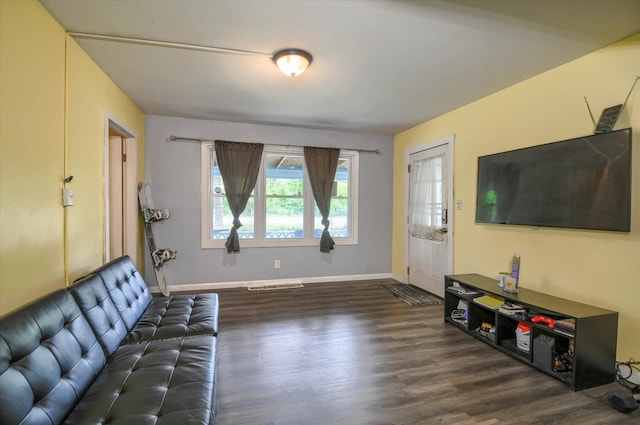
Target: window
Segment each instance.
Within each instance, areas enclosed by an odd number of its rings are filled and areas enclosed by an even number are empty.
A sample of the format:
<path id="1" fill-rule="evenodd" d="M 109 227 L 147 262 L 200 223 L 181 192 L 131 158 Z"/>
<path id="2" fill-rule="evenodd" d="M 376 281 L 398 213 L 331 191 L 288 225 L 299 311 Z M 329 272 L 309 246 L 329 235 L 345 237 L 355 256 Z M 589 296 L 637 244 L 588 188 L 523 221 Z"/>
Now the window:
<path id="1" fill-rule="evenodd" d="M 305 168 L 303 148 L 283 147 L 265 145 L 261 163 L 261 168 L 254 191 L 240 219 L 242 226 L 237 231 L 243 247 L 295 246 L 318 246 L 323 229 L 321 215 L 315 203 Z M 213 143 L 202 143 L 202 248 L 223 248 L 233 221 L 233 217 L 226 199 L 224 186 L 217 164 Z M 337 245 L 357 244 L 358 153 L 354 151 L 341 151 L 333 187 L 329 231 Z"/>
<path id="2" fill-rule="evenodd" d="M 443 164 L 445 159 L 444 155 L 422 157 L 422 159 L 412 160 L 411 177 L 409 226 L 409 233 L 415 237 L 434 240 L 443 240 L 444 234 L 438 230 L 446 222 L 446 218 L 443 214 L 443 195 L 444 191 L 443 180 Z"/>
<path id="3" fill-rule="evenodd" d="M 266 231 L 264 236 L 268 239 L 276 239 L 289 238 L 299 239 L 304 238 L 304 211 L 305 197 L 304 158 L 302 154 L 288 155 L 280 153 L 267 153 L 263 154 L 264 169 L 266 173 L 265 180 L 265 199 L 266 205 L 265 209 Z"/>

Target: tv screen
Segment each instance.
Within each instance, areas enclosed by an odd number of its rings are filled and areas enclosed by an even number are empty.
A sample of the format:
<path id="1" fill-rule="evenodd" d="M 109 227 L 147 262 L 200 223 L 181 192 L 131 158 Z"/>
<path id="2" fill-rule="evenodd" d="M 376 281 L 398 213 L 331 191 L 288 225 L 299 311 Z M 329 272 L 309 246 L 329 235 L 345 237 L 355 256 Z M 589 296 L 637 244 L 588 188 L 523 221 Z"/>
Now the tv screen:
<path id="1" fill-rule="evenodd" d="M 630 232 L 631 202 L 631 128 L 598 134 L 479 157 L 478 162 L 476 214 L 476 223 L 487 223 L 600 230 Z"/>

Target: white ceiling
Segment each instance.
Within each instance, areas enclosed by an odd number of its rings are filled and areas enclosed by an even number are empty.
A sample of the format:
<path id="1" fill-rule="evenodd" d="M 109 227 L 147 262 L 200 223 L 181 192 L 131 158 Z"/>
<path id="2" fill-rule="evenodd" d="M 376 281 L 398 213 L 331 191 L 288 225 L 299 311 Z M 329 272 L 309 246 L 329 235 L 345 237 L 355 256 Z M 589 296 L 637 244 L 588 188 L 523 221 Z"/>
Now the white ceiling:
<path id="1" fill-rule="evenodd" d="M 256 51 L 270 54 L 282 48 L 296 47 L 308 50 L 315 58 L 310 68 L 298 78 L 284 77 L 267 56 L 214 53 L 90 39 L 76 39 L 83 49 L 146 114 L 390 134 L 394 134 L 627 37 L 640 32 L 640 0 L 367 0 L 84 0 L 40 0 L 43 5 L 67 31 L 93 33 Z"/>

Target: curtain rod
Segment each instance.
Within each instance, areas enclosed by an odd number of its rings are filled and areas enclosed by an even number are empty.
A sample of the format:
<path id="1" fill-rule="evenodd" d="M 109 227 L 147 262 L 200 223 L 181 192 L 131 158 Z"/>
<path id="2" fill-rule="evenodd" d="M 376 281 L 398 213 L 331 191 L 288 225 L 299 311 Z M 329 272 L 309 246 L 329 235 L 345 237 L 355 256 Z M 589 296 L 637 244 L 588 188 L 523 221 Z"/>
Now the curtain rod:
<path id="1" fill-rule="evenodd" d="M 170 141 L 186 140 L 184 141 L 194 141 L 202 143 L 207 142 L 214 142 L 214 140 L 199 138 L 184 137 L 172 135 L 170 137 Z M 373 153 L 380 154 L 380 149 L 359 149 L 343 148 L 339 148 L 342 149 L 356 151 L 362 153 Z M 305 147 L 302 145 L 286 144 L 270 144 L 268 145 L 275 146 L 298 147 Z"/>

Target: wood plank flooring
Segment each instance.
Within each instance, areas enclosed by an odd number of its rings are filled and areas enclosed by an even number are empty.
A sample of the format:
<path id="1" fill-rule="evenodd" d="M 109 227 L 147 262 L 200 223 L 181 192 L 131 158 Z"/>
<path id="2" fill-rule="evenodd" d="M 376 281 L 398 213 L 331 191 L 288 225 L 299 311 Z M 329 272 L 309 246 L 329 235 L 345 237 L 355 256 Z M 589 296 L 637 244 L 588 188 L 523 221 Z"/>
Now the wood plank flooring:
<path id="1" fill-rule="evenodd" d="M 533 369 L 443 322 L 443 305 L 416 307 L 407 305 L 379 286 L 390 281 L 351 282 L 307 284 L 305 288 L 251 292 L 244 288 L 224 289 L 217 291 L 220 297 L 220 327 L 218 347 L 217 416 L 216 425 L 324 425 L 333 424 L 358 425 L 393 424 L 404 425 L 427 424 L 640 424 L 639 408 L 633 415 L 625 415 L 611 408 L 605 396 L 607 391 L 620 388 L 615 384 L 575 393 L 559 381 Z"/>

